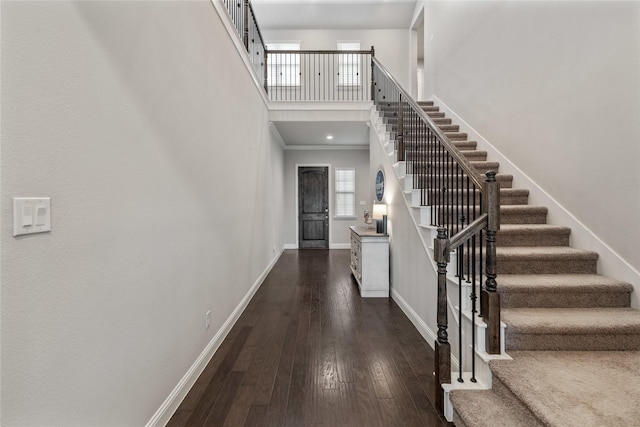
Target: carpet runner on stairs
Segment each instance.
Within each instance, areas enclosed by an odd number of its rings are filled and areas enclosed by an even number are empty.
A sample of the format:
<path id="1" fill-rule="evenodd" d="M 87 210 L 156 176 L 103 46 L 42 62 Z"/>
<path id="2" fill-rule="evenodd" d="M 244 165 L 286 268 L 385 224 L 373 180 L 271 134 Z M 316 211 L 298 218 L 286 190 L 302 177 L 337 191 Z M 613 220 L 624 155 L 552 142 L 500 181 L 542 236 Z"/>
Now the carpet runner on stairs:
<path id="1" fill-rule="evenodd" d="M 629 307 L 632 285 L 597 274 L 597 252 L 569 247 L 571 230 L 566 227 L 546 224 L 547 207 L 528 205 L 528 190 L 512 187 L 512 176 L 498 174 L 501 185 L 501 228 L 497 237 L 498 290 L 502 301 L 501 319 L 506 325 L 506 350 L 513 360 L 495 360 L 490 362 L 493 381 L 491 390 L 454 390 L 451 394 L 454 410 L 454 421 L 457 426 L 477 427 L 558 426 L 640 426 L 640 312 Z M 429 100 L 419 104 L 480 173 L 499 170 L 499 163 L 487 160 L 487 153 L 483 151 Z M 412 162 L 413 170 L 424 170 L 425 162 L 418 151 L 404 160 Z M 392 108 L 384 105 L 381 109 L 390 125 L 398 123 Z"/>

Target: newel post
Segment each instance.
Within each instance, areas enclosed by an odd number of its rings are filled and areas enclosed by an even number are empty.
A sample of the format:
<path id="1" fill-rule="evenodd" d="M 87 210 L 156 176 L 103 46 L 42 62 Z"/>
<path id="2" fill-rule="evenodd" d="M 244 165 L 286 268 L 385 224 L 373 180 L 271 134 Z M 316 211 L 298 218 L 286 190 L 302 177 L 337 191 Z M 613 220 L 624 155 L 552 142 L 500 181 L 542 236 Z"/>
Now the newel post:
<path id="1" fill-rule="evenodd" d="M 245 47 L 249 52 L 249 0 L 244 0 L 244 24 L 243 39 Z"/>
<path id="2" fill-rule="evenodd" d="M 497 291 L 496 240 L 496 236 L 497 232 L 500 228 L 500 189 L 499 184 L 496 180 L 496 171 L 490 171 L 486 173 L 487 178 L 484 184 L 483 199 L 483 203 L 484 209 L 487 214 L 487 225 L 485 230 L 486 242 L 486 280 L 484 288 L 482 291 L 482 307 L 483 319 L 487 325 L 486 340 L 486 351 L 490 354 L 499 354 L 501 346 L 500 339 L 500 296 Z"/>
<path id="3" fill-rule="evenodd" d="M 446 228 L 438 228 L 438 232 L 437 237 L 434 241 L 434 253 L 438 271 L 437 317 L 437 339 L 435 343 L 435 400 L 434 404 L 442 414 L 444 410 L 444 392 L 442 388 L 442 384 L 451 384 L 451 352 L 447 329 L 448 325 L 447 312 L 447 288 L 446 269 L 450 259 L 450 246 Z"/>
<path id="4" fill-rule="evenodd" d="M 373 59 L 375 56 L 375 51 L 374 46 L 371 46 L 371 99 L 375 104 L 375 89 L 374 68 L 374 63 Z"/>
<path id="5" fill-rule="evenodd" d="M 402 104 L 403 100 L 402 97 L 402 93 L 399 93 L 398 108 L 397 138 L 398 144 L 397 148 L 398 152 L 398 161 L 404 161 L 405 159 L 404 141 L 403 126 L 403 109 Z"/>

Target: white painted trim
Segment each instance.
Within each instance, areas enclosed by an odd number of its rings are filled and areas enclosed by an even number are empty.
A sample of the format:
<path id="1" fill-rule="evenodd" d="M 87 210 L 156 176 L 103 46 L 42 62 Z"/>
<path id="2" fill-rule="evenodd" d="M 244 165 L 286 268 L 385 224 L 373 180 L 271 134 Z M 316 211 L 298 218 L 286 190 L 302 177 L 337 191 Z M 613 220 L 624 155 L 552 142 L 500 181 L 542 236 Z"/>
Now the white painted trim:
<path id="1" fill-rule="evenodd" d="M 254 70 L 249 58 L 249 55 L 244 46 L 233 23 L 232 22 L 224 5 L 220 0 L 211 0 L 211 3 L 221 20 L 231 40 L 234 44 L 244 63 L 266 107 L 269 108 L 270 102 L 261 83 Z"/>
<path id="2" fill-rule="evenodd" d="M 284 249 L 283 247 L 276 255 L 262 273 L 256 280 L 247 293 L 237 306 L 212 339 L 168 396 L 156 412 L 147 423 L 145 427 L 165 426 L 178 408 L 221 344 L 241 315 L 282 254 Z"/>
<path id="3" fill-rule="evenodd" d="M 552 224 L 563 225 L 571 228 L 571 246 L 592 250 L 599 253 L 598 264 L 599 273 L 629 282 L 634 288 L 631 304 L 633 308 L 640 309 L 640 273 L 612 248 L 602 240 L 591 230 L 542 188 L 525 173 L 515 165 L 501 152 L 436 96 L 432 96 L 432 101 L 449 117 L 460 126 L 460 131 L 468 134 L 470 140 L 476 140 L 480 148 L 488 152 L 488 158 L 499 162 L 501 173 L 513 174 L 515 185 L 528 188 L 530 192 L 529 197 L 530 204 L 542 205 L 548 207 L 547 223 Z"/>
<path id="4" fill-rule="evenodd" d="M 295 175 L 295 204 L 294 208 L 295 210 L 294 219 L 295 217 L 296 245 L 299 249 L 299 229 L 298 206 L 299 202 L 298 197 L 298 169 L 301 167 L 328 167 L 328 186 L 327 190 L 329 210 L 329 226 L 328 224 L 329 232 L 329 248 L 331 248 L 332 236 L 332 231 L 333 220 L 332 216 L 333 208 L 333 203 L 331 195 L 331 189 L 333 184 L 332 171 L 332 165 L 328 164 L 296 164 L 294 173 Z"/>
<path id="5" fill-rule="evenodd" d="M 422 336 L 433 350 L 437 338 L 437 334 L 429 328 L 427 324 L 424 321 L 414 310 L 400 295 L 392 286 L 391 291 L 391 298 L 395 301 L 405 314 L 411 321 Z"/>
<path id="6" fill-rule="evenodd" d="M 285 244 L 283 248 L 283 249 L 287 250 L 291 250 L 292 249 L 296 250 L 298 249 L 298 245 L 296 244 Z"/>
<path id="7" fill-rule="evenodd" d="M 332 249 L 349 249 L 351 248 L 350 243 L 330 243 L 329 248 Z"/>
<path id="8" fill-rule="evenodd" d="M 369 150 L 369 145 L 286 145 L 283 150 L 345 150 Z"/>

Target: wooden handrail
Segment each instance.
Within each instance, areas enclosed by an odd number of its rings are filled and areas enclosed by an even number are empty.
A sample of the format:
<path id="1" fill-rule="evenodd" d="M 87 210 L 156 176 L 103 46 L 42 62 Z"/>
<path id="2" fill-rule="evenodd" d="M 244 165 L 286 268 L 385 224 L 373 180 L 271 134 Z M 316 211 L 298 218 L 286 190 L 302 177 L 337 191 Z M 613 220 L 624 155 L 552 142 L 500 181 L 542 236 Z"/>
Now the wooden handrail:
<path id="1" fill-rule="evenodd" d="M 442 143 L 443 146 L 469 177 L 478 189 L 482 189 L 484 180 L 482 176 L 459 151 L 450 140 L 424 111 L 413 99 L 408 93 L 380 62 L 374 56 L 372 60 L 390 81 L 395 85 L 406 101 L 415 111 L 418 116 L 429 126 L 431 130 L 438 138 Z"/>
<path id="2" fill-rule="evenodd" d="M 449 245 L 451 252 L 459 246 L 465 243 L 482 230 L 487 226 L 488 221 L 488 217 L 487 213 L 484 213 L 452 237 L 449 242 Z"/>

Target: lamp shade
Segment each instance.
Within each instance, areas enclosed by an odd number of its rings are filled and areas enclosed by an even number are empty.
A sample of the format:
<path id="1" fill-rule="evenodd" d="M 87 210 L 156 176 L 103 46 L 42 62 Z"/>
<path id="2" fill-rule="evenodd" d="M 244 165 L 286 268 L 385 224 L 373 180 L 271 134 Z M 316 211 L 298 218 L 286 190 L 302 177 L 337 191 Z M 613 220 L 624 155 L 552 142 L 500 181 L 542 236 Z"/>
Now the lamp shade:
<path id="1" fill-rule="evenodd" d="M 383 219 L 383 215 L 387 215 L 387 206 L 384 204 L 374 204 L 373 207 L 373 219 Z"/>

